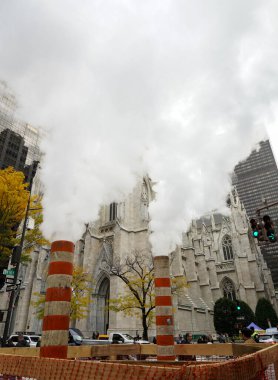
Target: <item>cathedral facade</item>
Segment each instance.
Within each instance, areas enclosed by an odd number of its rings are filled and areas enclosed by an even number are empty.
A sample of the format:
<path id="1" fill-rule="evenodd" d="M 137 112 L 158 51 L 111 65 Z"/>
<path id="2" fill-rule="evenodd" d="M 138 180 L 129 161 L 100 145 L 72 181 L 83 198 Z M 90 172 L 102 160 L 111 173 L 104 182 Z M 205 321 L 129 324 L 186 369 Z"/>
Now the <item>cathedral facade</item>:
<path id="1" fill-rule="evenodd" d="M 213 313 L 214 303 L 221 297 L 241 300 L 247 303 L 254 312 L 259 298 L 266 297 L 278 312 L 277 301 L 271 275 L 258 246 L 251 235 L 245 211 L 234 190 L 229 197 L 229 213 L 225 216 L 214 212 L 193 222 L 188 230 L 182 237 L 182 243 L 171 255 L 171 276 L 185 276 L 188 286 L 181 292 L 173 296 L 175 325 L 175 335 L 187 332 L 214 334 Z M 88 337 L 92 336 L 93 331 L 104 333 L 111 331 L 127 332 L 134 336 L 138 333 L 142 335 L 142 325 L 139 318 L 125 316 L 122 312 L 111 312 L 108 307 L 109 299 L 115 299 L 124 292 L 123 281 L 110 273 L 110 265 L 115 257 L 123 258 L 136 251 L 152 252 L 149 241 L 149 220 L 148 205 L 154 197 L 151 180 L 146 177 L 139 181 L 132 193 L 121 203 L 114 203 L 101 207 L 98 220 L 87 224 L 82 238 L 76 243 L 75 254 L 75 264 L 83 268 L 91 277 L 92 301 L 89 307 L 87 318 L 77 321 L 75 325 Z M 34 313 L 34 308 L 30 303 L 35 292 L 44 293 L 49 253 L 45 248 L 32 254 L 32 261 L 25 271 L 23 284 L 17 306 L 17 312 L 13 324 L 13 331 L 33 331 L 39 334 L 41 326 Z M 155 325 L 149 328 L 149 336 L 155 336 Z M 0 302 L 7 297 L 3 289 L 0 294 Z"/>

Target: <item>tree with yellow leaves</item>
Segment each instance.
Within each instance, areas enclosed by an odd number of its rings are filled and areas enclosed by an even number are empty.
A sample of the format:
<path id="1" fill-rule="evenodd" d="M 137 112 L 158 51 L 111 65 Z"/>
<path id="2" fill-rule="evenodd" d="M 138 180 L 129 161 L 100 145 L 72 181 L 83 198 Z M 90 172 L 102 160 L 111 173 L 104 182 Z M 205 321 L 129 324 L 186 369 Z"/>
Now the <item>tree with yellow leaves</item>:
<path id="1" fill-rule="evenodd" d="M 40 227 L 43 221 L 43 209 L 41 201 L 42 201 L 42 195 L 35 195 L 31 197 L 30 207 L 28 213 L 28 220 L 33 220 L 33 228 L 27 228 L 24 241 L 21 260 L 23 262 L 29 260 L 30 253 L 32 252 L 35 246 L 47 246 L 51 243 L 46 239 L 44 237 Z M 20 233 L 16 240 L 16 243 L 19 244 L 20 240 Z"/>
<path id="2" fill-rule="evenodd" d="M 75 266 L 73 271 L 72 290 L 71 308 L 70 315 L 71 320 L 73 324 L 78 320 L 84 319 L 88 313 L 88 307 L 91 302 L 91 293 L 92 289 L 90 285 L 91 281 L 90 277 L 88 273 L 84 271 L 82 267 Z"/>
<path id="3" fill-rule="evenodd" d="M 15 240 L 17 228 L 24 217 L 29 195 L 29 191 L 27 190 L 28 184 L 24 183 L 24 174 L 15 170 L 11 167 L 0 171 L 0 266 L 6 265 L 10 256 L 12 248 L 16 242 Z"/>
<path id="4" fill-rule="evenodd" d="M 91 288 L 89 285 L 91 282 L 90 276 L 84 271 L 82 267 L 74 266 L 72 281 L 71 285 L 72 289 L 71 304 L 70 313 L 70 317 L 73 327 L 76 321 L 86 318 L 88 311 L 88 307 L 91 302 Z M 31 303 L 35 308 L 35 313 L 38 319 L 43 319 L 44 315 L 45 294 L 37 293 L 33 293 L 33 300 Z"/>
<path id="5" fill-rule="evenodd" d="M 154 278 L 154 267 L 151 253 L 145 253 L 142 251 L 135 251 L 129 255 L 122 261 L 118 258 L 114 260 L 110 267 L 110 273 L 121 279 L 125 285 L 125 289 L 124 293 L 119 295 L 116 299 L 109 299 L 109 309 L 116 312 L 123 312 L 125 315 L 138 317 L 142 320 L 143 335 L 143 339 L 148 340 L 148 329 L 153 322 L 155 305 Z M 178 293 L 187 286 L 187 284 L 184 276 L 180 276 L 172 278 L 172 289 L 173 293 Z"/>

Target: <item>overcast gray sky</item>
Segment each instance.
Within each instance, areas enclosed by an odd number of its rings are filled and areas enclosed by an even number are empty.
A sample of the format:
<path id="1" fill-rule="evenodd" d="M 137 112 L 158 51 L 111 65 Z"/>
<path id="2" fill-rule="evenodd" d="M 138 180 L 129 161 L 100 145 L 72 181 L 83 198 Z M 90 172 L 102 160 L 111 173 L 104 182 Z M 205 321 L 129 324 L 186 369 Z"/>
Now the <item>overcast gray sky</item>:
<path id="1" fill-rule="evenodd" d="M 44 158 L 42 176 L 45 185 L 45 217 L 44 230 L 49 238 L 76 240 L 80 235 L 85 221 L 96 219 L 100 203 L 119 200 L 131 190 L 139 176 L 147 172 L 156 183 L 157 198 L 150 206 L 153 233 L 151 237 L 154 253 L 167 254 L 179 240 L 191 219 L 211 209 L 223 207 L 226 194 L 230 187 L 228 174 L 237 162 L 248 155 L 255 143 L 266 136 L 265 127 L 269 128 L 273 147 L 277 150 L 277 90 L 278 2 L 269 0 L 222 1 L 216 0 L 142 0 L 138 1 L 116 0 L 58 0 L 0 0 L 0 77 L 8 82 L 17 95 L 20 105 L 19 113 L 24 119 L 48 129 L 49 137 L 43 142 Z"/>

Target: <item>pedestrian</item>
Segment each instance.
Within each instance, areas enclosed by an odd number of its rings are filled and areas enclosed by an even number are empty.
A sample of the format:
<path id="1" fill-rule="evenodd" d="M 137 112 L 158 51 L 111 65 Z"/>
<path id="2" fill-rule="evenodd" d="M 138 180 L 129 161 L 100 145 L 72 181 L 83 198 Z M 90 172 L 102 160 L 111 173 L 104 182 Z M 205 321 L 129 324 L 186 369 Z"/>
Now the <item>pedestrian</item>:
<path id="1" fill-rule="evenodd" d="M 193 338 L 191 333 L 187 333 L 183 336 L 182 343 L 183 344 L 191 344 L 192 342 L 192 338 Z"/>
<path id="2" fill-rule="evenodd" d="M 19 334 L 18 337 L 18 341 L 16 345 L 18 347 L 29 347 L 29 343 L 25 340 L 23 334 Z"/>
<path id="3" fill-rule="evenodd" d="M 15 347 L 15 346 L 11 338 L 9 338 L 7 342 L 7 347 Z"/>
<path id="4" fill-rule="evenodd" d="M 136 337 L 135 335 L 134 340 L 135 342 L 140 340 L 140 336 L 137 330 L 136 333 Z"/>
<path id="5" fill-rule="evenodd" d="M 192 344 L 192 333 L 186 333 L 183 337 L 180 344 Z M 196 361 L 196 357 L 193 355 L 179 355 L 178 358 L 179 361 Z"/>
<path id="6" fill-rule="evenodd" d="M 254 342 L 254 340 L 250 337 L 252 336 L 252 332 L 249 328 L 245 327 L 241 330 L 241 331 L 243 339 L 245 344 L 253 344 Z"/>
<path id="7" fill-rule="evenodd" d="M 177 344 L 181 344 L 181 343 L 183 339 L 183 338 L 182 334 L 179 334 L 177 340 Z"/>
<path id="8" fill-rule="evenodd" d="M 208 344 L 212 344 L 213 342 L 212 334 L 211 336 L 210 334 L 207 336 L 208 340 Z"/>
<path id="9" fill-rule="evenodd" d="M 223 333 L 220 333 L 218 339 L 220 344 L 221 343 L 226 343 L 226 341 L 225 337 Z"/>
<path id="10" fill-rule="evenodd" d="M 114 335 L 113 336 L 111 344 L 120 344 L 120 343 Z"/>
<path id="11" fill-rule="evenodd" d="M 258 334 L 255 330 L 253 326 L 251 326 L 250 329 L 252 333 L 251 338 L 252 336 L 252 339 L 256 342 L 254 343 L 259 343 L 259 338 Z"/>

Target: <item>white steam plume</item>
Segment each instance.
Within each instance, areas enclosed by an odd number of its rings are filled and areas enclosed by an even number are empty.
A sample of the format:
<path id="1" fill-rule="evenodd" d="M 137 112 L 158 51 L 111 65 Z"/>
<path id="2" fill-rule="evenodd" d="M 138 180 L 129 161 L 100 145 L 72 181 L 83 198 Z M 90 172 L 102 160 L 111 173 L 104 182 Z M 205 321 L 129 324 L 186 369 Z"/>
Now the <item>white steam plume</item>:
<path id="1" fill-rule="evenodd" d="M 0 4 L 0 74 L 17 92 L 25 119 L 49 128 L 49 138 L 42 143 L 45 154 L 42 173 L 45 186 L 45 219 L 44 230 L 47 236 L 73 240 L 79 237 L 84 223 L 97 217 L 98 209 L 101 203 L 117 200 L 132 190 L 138 175 L 147 172 L 156 184 L 157 197 L 150 207 L 153 234 L 151 238 L 154 254 L 167 254 L 179 240 L 190 220 L 210 209 L 224 206 L 225 196 L 229 188 L 228 174 L 239 160 L 248 155 L 253 145 L 265 136 L 265 126 L 276 123 L 278 65 L 277 48 L 277 29 L 278 3 L 271 0 L 252 0 L 227 2 L 212 0 L 175 0 L 139 1 L 113 0 L 99 1 L 85 0 L 81 2 L 70 0 L 2 0 Z"/>

